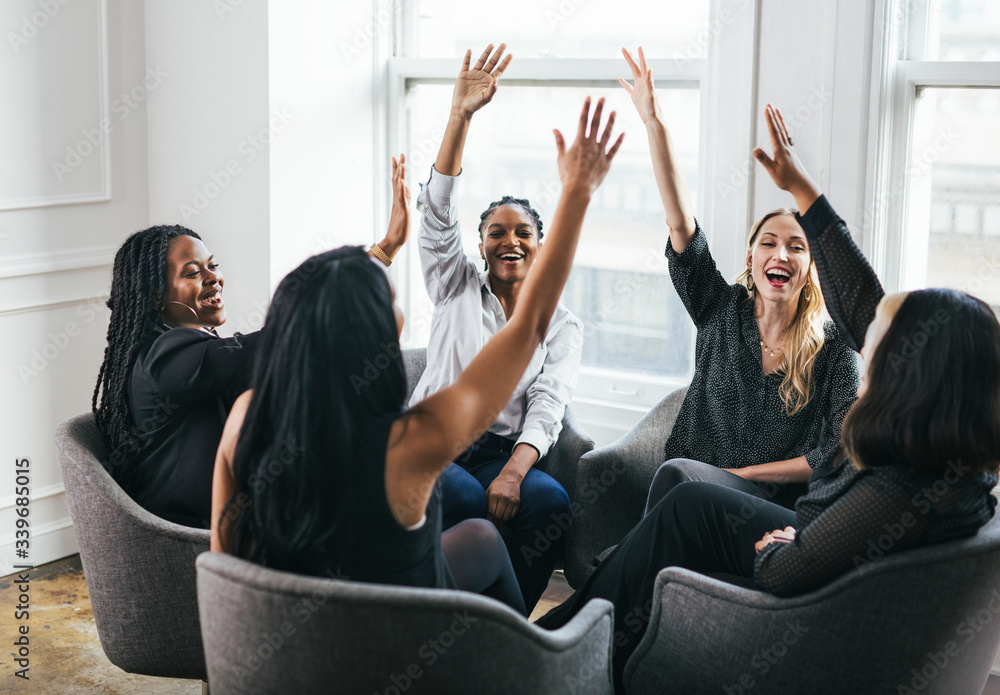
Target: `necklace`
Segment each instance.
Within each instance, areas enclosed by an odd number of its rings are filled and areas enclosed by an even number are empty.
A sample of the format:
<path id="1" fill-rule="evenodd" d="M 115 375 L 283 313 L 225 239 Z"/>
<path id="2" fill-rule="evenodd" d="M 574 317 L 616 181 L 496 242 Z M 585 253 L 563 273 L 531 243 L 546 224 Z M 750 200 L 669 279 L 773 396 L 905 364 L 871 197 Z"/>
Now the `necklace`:
<path id="1" fill-rule="evenodd" d="M 777 352 L 773 351 L 766 345 L 761 338 L 760 343 L 763 350 L 769 354 L 771 358 L 775 358 L 779 354 L 781 353 L 783 348 L 779 348 Z"/>

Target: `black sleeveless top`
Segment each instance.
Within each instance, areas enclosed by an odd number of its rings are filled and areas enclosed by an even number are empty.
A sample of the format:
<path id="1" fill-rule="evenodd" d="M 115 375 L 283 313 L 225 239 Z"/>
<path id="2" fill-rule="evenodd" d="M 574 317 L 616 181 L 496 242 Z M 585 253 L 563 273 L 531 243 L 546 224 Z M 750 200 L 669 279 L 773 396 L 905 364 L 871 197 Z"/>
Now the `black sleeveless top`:
<path id="1" fill-rule="evenodd" d="M 353 526 L 351 547 L 342 558 L 331 555 L 308 562 L 313 570 L 305 568 L 286 568 L 295 571 L 349 580 L 428 588 L 458 588 L 444 558 L 441 544 L 442 520 L 439 485 L 435 484 L 426 511 L 426 519 L 420 528 L 408 530 L 399 524 L 393 515 L 386 497 L 384 462 L 391 420 L 364 427 L 354 438 L 354 447 L 350 455 L 355 466 L 351 493 L 347 501 Z"/>

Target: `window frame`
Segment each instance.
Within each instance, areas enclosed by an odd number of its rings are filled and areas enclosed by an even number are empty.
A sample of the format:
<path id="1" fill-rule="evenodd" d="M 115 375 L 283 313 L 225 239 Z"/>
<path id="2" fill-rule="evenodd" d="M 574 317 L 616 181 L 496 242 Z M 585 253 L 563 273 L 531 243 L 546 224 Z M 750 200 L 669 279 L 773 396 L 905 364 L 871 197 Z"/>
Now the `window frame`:
<path id="1" fill-rule="evenodd" d="M 734 198 L 724 199 L 717 182 L 730 176 L 751 151 L 757 122 L 755 93 L 761 0 L 709 0 L 708 26 L 723 27 L 706 45 L 706 58 L 696 59 L 656 58 L 648 60 L 655 73 L 658 88 L 696 87 L 700 88 L 699 205 L 698 218 L 709 239 L 718 266 L 726 277 L 736 277 L 744 255 L 744 233 L 752 222 L 753 167 L 746 174 L 746 185 Z M 402 151 L 405 97 L 408 86 L 415 83 L 453 84 L 459 59 L 415 58 L 395 54 L 413 46 L 413 13 L 398 11 L 392 0 L 376 0 L 376 12 L 396 12 L 392 33 L 384 31 L 376 50 L 376 74 L 381 75 L 381 84 L 376 90 L 376 111 L 384 121 L 378 124 L 377 229 L 383 229 L 388 219 L 389 185 L 388 154 Z M 693 357 L 686 377 L 658 377 L 593 367 L 581 367 L 579 384 L 574 394 L 573 408 L 589 428 L 602 419 L 621 434 L 673 390 L 689 385 L 693 369 Z M 606 58 L 519 58 L 504 75 L 505 84 L 522 86 L 617 86 L 619 77 L 628 76 L 622 58 L 617 56 Z M 410 184 L 414 189 L 423 172 L 409 172 Z M 724 31 L 726 40 L 717 40 Z M 649 185 L 656 186 L 651 175 Z M 667 239 L 665 224 L 663 242 Z"/>
<path id="2" fill-rule="evenodd" d="M 875 12 L 890 30 L 874 36 L 873 55 L 879 56 L 880 79 L 872 81 L 871 116 L 879 126 L 873 130 L 869 151 L 876 153 L 869 161 L 874 170 L 873 183 L 867 191 L 865 206 L 874 222 L 861 247 L 879 275 L 887 292 L 901 291 L 906 287 L 907 227 L 910 161 L 914 132 L 914 121 L 919 91 L 925 88 L 1000 88 L 1000 61 L 910 60 L 903 54 L 904 46 L 922 44 L 928 23 L 926 14 L 933 10 L 933 3 L 923 0 L 919 12 L 907 13 L 917 0 L 877 0 Z M 902 22 L 892 20 L 901 16 L 905 18 Z"/>

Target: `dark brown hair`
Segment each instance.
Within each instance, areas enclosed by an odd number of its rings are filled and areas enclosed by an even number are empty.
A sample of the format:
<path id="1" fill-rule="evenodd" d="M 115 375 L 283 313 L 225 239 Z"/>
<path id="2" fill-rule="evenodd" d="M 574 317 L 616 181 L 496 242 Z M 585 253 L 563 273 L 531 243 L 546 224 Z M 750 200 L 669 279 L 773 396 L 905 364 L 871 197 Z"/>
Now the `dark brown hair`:
<path id="1" fill-rule="evenodd" d="M 867 389 L 844 419 L 841 438 L 845 453 L 860 467 L 894 465 L 927 472 L 943 471 L 950 462 L 959 462 L 973 471 L 996 471 L 1000 460 L 1000 325 L 990 307 L 980 300 L 954 290 L 930 289 L 908 293 L 871 356 L 867 376 Z"/>

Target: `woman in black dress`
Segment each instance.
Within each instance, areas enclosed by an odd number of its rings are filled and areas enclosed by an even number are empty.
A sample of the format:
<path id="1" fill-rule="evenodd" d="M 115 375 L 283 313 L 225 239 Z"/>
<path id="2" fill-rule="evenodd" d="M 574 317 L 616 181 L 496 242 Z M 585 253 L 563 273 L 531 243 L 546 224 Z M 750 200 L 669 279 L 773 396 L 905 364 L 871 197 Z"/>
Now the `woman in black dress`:
<path id="1" fill-rule="evenodd" d="M 225 322 L 224 278 L 217 261 L 196 232 L 178 225 L 152 227 L 131 235 L 117 251 L 108 306 L 111 310 L 105 353 L 91 403 L 97 424 L 106 441 L 112 477 L 142 506 L 158 516 L 183 525 L 206 528 L 210 527 L 211 485 L 215 453 L 229 409 L 237 395 L 247 388 L 260 332 L 221 338 L 214 330 Z M 372 255 L 389 262 L 406 240 L 409 227 L 408 193 L 404 183 L 405 161 L 401 155 L 398 165 L 393 159 L 393 206 L 387 236 L 370 250 Z"/>
<path id="2" fill-rule="evenodd" d="M 213 547 L 274 568 L 305 574 L 423 587 L 455 587 L 487 593 L 524 612 L 523 600 L 500 535 L 487 520 L 465 520 L 442 535 L 436 481 L 451 461 L 484 433 L 510 398 L 545 334 L 569 273 L 586 209 L 622 140 L 610 143 L 614 113 L 599 138 L 603 100 L 598 102 L 591 121 L 589 98 L 581 114 L 576 140 L 569 150 L 556 132 L 562 192 L 547 242 L 560 253 L 542 254 L 520 292 L 517 311 L 451 384 L 405 410 L 406 389 L 398 339 L 403 320 L 387 277 L 356 249 L 342 248 L 310 259 L 284 279 L 275 294 L 250 390 L 238 398 L 227 421 L 216 461 L 213 489 Z"/>
<path id="3" fill-rule="evenodd" d="M 811 477 L 808 490 L 792 511 L 730 488 L 703 482 L 684 482 L 669 492 L 596 570 L 576 594 L 537 622 L 551 629 L 567 622 L 591 597 L 609 598 L 615 605 L 615 651 L 612 665 L 617 689 L 621 690 L 624 666 L 646 630 L 647 605 L 659 570 L 667 566 L 679 566 L 782 596 L 807 593 L 855 567 L 857 557 L 867 557 L 870 542 L 882 536 L 888 523 L 901 533 L 886 554 L 971 535 L 991 518 L 997 501 L 991 496 L 1000 462 L 1000 323 L 983 301 L 952 290 L 931 289 L 885 297 L 875 275 L 847 230 L 798 161 L 779 113 L 768 106 L 767 117 L 774 152 L 773 159 L 759 149 L 754 153 L 779 187 L 791 193 L 804 213 L 798 219 L 812 247 L 828 308 L 842 333 L 861 351 L 864 363 L 859 398 L 845 419 L 839 447 Z M 942 495 L 920 496 L 925 489 L 945 490 Z"/>

